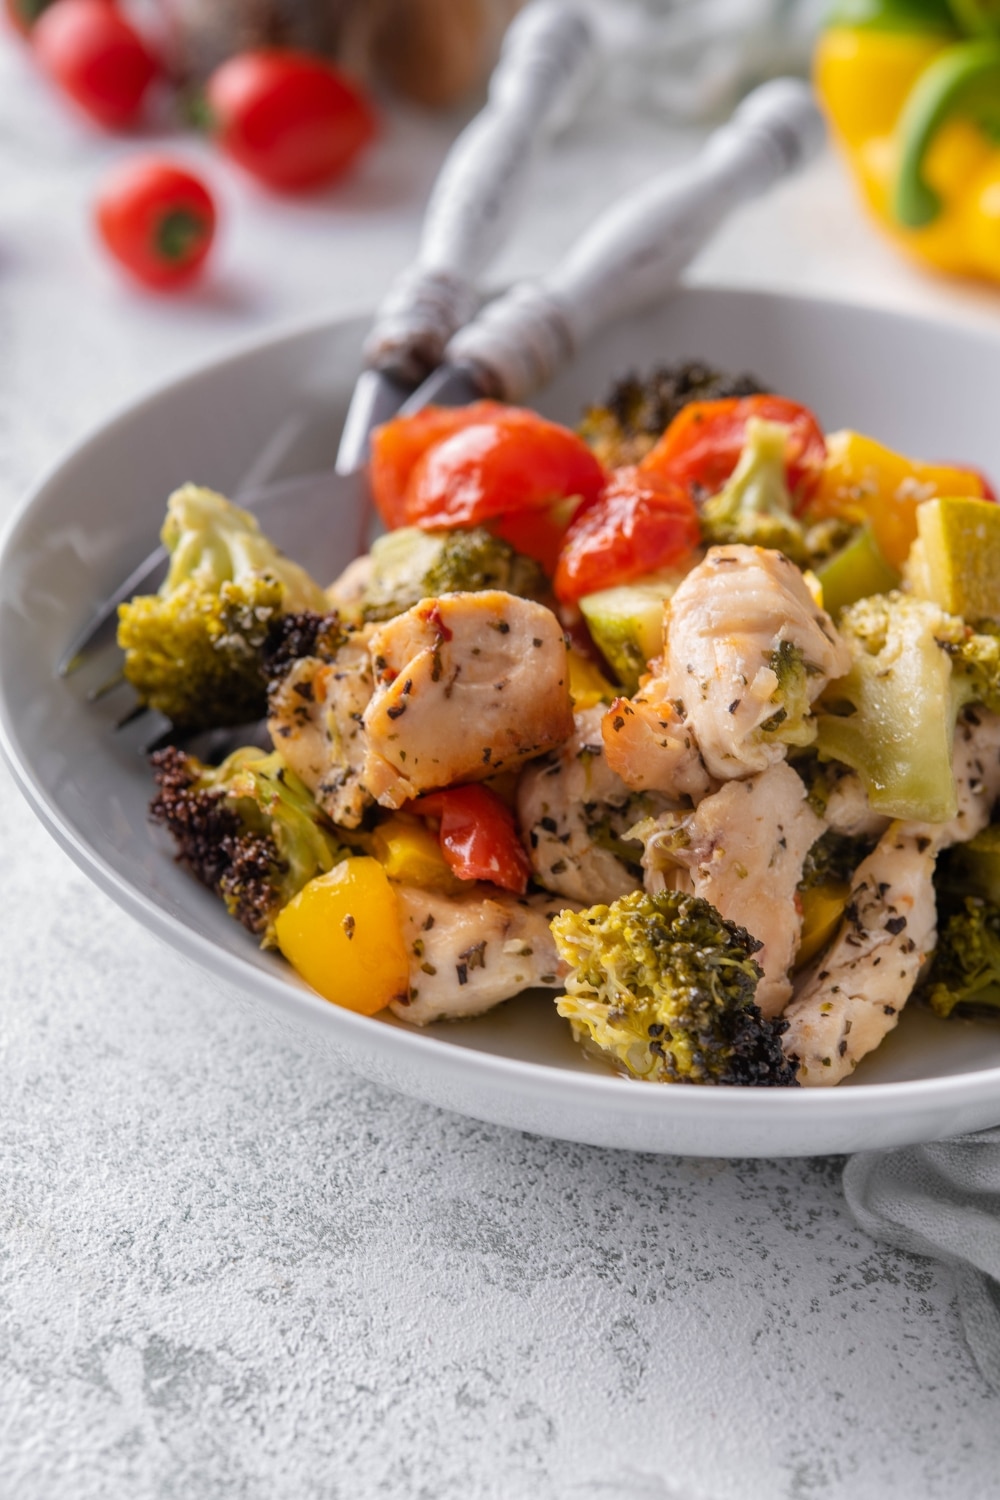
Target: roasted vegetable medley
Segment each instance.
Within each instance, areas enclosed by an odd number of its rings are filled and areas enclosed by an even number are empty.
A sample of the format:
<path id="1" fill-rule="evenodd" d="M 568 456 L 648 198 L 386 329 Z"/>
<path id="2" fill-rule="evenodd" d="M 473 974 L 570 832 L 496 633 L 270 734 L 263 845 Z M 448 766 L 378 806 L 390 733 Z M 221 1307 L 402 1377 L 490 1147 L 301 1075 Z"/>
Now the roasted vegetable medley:
<path id="1" fill-rule="evenodd" d="M 253 518 L 213 492 L 188 485 L 171 497 L 163 534 L 172 562 L 160 593 L 122 606 L 119 635 L 126 674 L 142 700 L 167 714 L 180 732 L 233 727 L 224 759 L 210 766 L 177 744 L 154 754 L 152 820 L 172 834 L 178 857 L 263 944 L 274 947 L 330 1002 L 370 1015 L 386 1007 L 415 1025 L 478 1014 L 525 990 L 545 991 L 586 1051 L 628 1077 L 666 1084 L 826 1086 L 843 1081 L 894 1027 L 908 1001 L 952 1019 L 1000 1004 L 1000 565 L 1000 510 L 987 480 L 973 468 L 920 462 L 853 431 L 826 434 L 806 406 L 694 363 L 622 379 L 576 430 L 489 401 L 392 420 L 374 433 L 370 484 L 387 532 L 328 587 L 276 552 Z"/>

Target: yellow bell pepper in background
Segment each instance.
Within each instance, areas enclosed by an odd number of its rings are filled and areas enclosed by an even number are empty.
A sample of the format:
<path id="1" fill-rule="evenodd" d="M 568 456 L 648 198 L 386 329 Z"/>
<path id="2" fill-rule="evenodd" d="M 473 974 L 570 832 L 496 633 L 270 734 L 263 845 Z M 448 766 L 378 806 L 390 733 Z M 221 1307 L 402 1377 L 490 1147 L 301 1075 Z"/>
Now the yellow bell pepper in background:
<path id="1" fill-rule="evenodd" d="M 408 961 L 395 894 L 386 873 L 375 858 L 361 856 L 343 860 L 327 873 L 311 880 L 275 918 L 275 935 L 281 952 L 311 987 L 328 1000 L 364 1015 L 374 1015 L 394 999 L 408 995 Z"/>
<path id="2" fill-rule="evenodd" d="M 841 0 L 817 45 L 814 70 L 817 91 L 869 207 L 898 244 L 919 258 L 945 271 L 1000 280 L 1000 0 Z"/>
<path id="3" fill-rule="evenodd" d="M 869 525 L 879 552 L 892 569 L 901 570 L 917 533 L 916 507 L 925 500 L 942 496 L 984 497 L 985 487 L 981 476 L 974 471 L 955 466 L 921 463 L 896 453 L 864 435 L 846 429 L 827 436 L 827 454 L 816 491 L 809 502 L 809 519 L 840 517 Z"/>

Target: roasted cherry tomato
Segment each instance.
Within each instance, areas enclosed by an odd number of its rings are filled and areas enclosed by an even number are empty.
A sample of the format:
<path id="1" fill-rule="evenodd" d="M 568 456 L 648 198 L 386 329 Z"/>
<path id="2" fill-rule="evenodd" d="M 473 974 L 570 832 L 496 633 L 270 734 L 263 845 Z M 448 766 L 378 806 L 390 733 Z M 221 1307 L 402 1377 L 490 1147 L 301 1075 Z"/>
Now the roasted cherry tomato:
<path id="1" fill-rule="evenodd" d="M 584 505 L 579 496 L 574 495 L 557 501 L 544 509 L 506 513 L 497 517 L 489 523 L 489 529 L 496 535 L 505 540 L 519 552 L 539 562 L 549 579 L 554 575 L 568 526 Z"/>
<path id="2" fill-rule="evenodd" d="M 531 872 L 530 863 L 519 838 L 512 813 L 495 792 L 481 785 L 462 785 L 426 795 L 408 804 L 405 811 L 440 820 L 439 834 L 442 851 L 453 872 L 462 880 L 484 880 L 519 894 L 524 894 Z"/>
<path id="3" fill-rule="evenodd" d="M 129 272 L 146 285 L 163 290 L 190 282 L 205 261 L 213 239 L 217 213 L 211 195 L 201 181 L 189 171 L 160 158 L 127 158 L 114 169 L 101 188 L 96 205 L 97 227 L 106 247 Z"/>
<path id="4" fill-rule="evenodd" d="M 376 133 L 376 116 L 364 95 L 339 69 L 321 59 L 291 50 L 267 49 L 234 55 L 214 72 L 206 85 L 206 100 L 213 129 L 223 150 L 248 172 L 271 187 L 286 190 L 305 190 L 319 187 L 341 176 Z"/>
<path id="5" fill-rule="evenodd" d="M 43 69 L 89 117 L 108 128 L 121 128 L 134 122 L 140 113 L 147 90 L 160 70 L 158 61 L 139 33 L 107 0 L 60 0 L 45 10 L 32 29 L 33 48 Z"/>
<path id="6" fill-rule="evenodd" d="M 655 472 L 644 473 L 641 468 L 625 467 L 615 471 L 598 500 L 580 510 L 568 529 L 555 572 L 554 587 L 559 600 L 570 603 L 589 593 L 629 582 L 658 569 L 672 567 L 686 557 L 699 542 L 700 529 L 696 508 L 685 488 Z"/>
<path id="7" fill-rule="evenodd" d="M 371 437 L 370 484 L 375 503 L 385 525 L 391 529 L 407 524 L 407 493 L 410 477 L 419 458 L 432 446 L 464 427 L 494 420 L 508 410 L 498 402 L 482 401 L 463 407 L 428 407 L 413 416 L 396 418 L 376 428 Z"/>
<path id="8" fill-rule="evenodd" d="M 574 495 L 589 503 L 600 493 L 605 477 L 601 465 L 580 437 L 570 430 L 523 409 L 510 407 L 488 421 L 466 426 L 428 448 L 414 466 L 407 487 L 405 510 L 407 523 L 430 529 L 476 525 L 507 514 L 548 509 L 557 501 Z"/>
<path id="9" fill-rule="evenodd" d="M 754 417 L 786 425 L 790 431 L 787 453 L 787 481 L 798 508 L 802 508 L 816 484 L 826 453 L 825 437 L 813 414 L 805 407 L 780 396 L 757 395 L 687 405 L 680 411 L 652 450 L 643 459 L 638 467 L 645 473 L 657 473 L 686 487 L 691 493 L 704 497 L 719 492 L 734 471 L 743 449 L 748 421 Z"/>

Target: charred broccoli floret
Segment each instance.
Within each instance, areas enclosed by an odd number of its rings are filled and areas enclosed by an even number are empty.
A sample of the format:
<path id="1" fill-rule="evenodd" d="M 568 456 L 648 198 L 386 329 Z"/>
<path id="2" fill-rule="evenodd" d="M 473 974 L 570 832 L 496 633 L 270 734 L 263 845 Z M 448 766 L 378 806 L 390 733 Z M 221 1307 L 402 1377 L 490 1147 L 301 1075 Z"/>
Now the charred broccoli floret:
<path id="1" fill-rule="evenodd" d="M 152 820 L 168 829 L 176 844 L 178 856 L 201 882 L 222 897 L 230 913 L 268 946 L 273 945 L 273 923 L 279 911 L 314 877 L 329 870 L 350 851 L 340 844 L 336 830 L 318 808 L 306 787 L 278 755 L 247 746 L 232 753 L 215 768 L 171 745 L 150 757 L 158 789 L 149 809 Z"/>
<path id="2" fill-rule="evenodd" d="M 282 679 L 296 662 L 304 658 L 314 658 L 329 663 L 352 632 L 350 628 L 344 626 L 338 611 L 329 611 L 323 614 L 310 611 L 302 611 L 294 614 L 283 615 L 271 623 L 263 645 L 261 659 L 263 673 L 270 689 Z"/>
<path id="3" fill-rule="evenodd" d="M 850 765 L 860 775 L 873 808 L 893 818 L 943 822 L 955 815 L 957 802 L 951 762 L 956 718 L 966 705 L 977 702 L 1000 711 L 1000 634 L 991 622 L 975 630 L 929 601 L 895 591 L 861 600 L 844 611 L 838 626 L 854 657 L 850 673 L 829 685 L 819 703 L 817 745 L 821 755 Z"/>
<path id="4" fill-rule="evenodd" d="M 753 999 L 761 972 L 753 957 L 760 943 L 702 899 L 671 890 L 653 895 L 639 890 L 606 905 L 561 914 L 550 924 L 560 956 L 570 968 L 565 995 L 556 1002 L 559 1013 L 570 1021 L 576 1038 L 616 1063 L 627 1074 L 650 1081 L 768 1086 L 793 1086 L 798 1065 L 784 1056 L 780 1040 L 787 1023 L 763 1018 Z"/>
<path id="5" fill-rule="evenodd" d="M 631 374 L 615 382 L 605 402 L 588 410 L 578 430 L 607 469 L 637 463 L 648 452 L 684 406 L 696 401 L 708 401 L 759 394 L 766 390 L 752 375 L 728 375 L 697 361 L 655 368 L 645 377 Z"/>
<path id="6" fill-rule="evenodd" d="M 786 453 L 788 429 L 782 424 L 751 417 L 748 423 L 743 449 L 738 464 L 723 489 L 702 504 L 700 515 L 703 532 L 708 541 L 721 544 L 740 543 L 774 549 L 784 553 L 802 566 L 811 560 L 803 529 L 792 512 L 792 500 L 786 481 Z"/>
<path id="7" fill-rule="evenodd" d="M 483 527 L 435 532 L 407 527 L 399 528 L 378 539 L 370 549 L 371 571 L 362 599 L 361 610 L 364 621 L 389 620 L 422 600 L 453 592 L 472 592 L 497 589 L 526 598 L 545 599 L 551 590 L 541 566 Z"/>
<path id="8" fill-rule="evenodd" d="M 272 622 L 288 612 L 326 609 L 325 595 L 302 568 L 282 555 L 261 531 L 255 518 L 210 490 L 187 484 L 171 496 L 161 537 L 171 556 L 167 577 L 157 595 L 138 596 L 119 608 L 118 642 L 125 653 L 124 673 L 143 703 L 158 710 L 184 730 L 245 723 L 261 716 L 265 706 L 265 686 L 260 655 Z"/>
<path id="9" fill-rule="evenodd" d="M 941 925 L 930 968 L 919 991 L 938 1015 L 948 1017 L 958 1007 L 988 1007 L 1000 1009 L 1000 908 L 989 901 L 967 896 L 959 909 L 952 912 Z"/>

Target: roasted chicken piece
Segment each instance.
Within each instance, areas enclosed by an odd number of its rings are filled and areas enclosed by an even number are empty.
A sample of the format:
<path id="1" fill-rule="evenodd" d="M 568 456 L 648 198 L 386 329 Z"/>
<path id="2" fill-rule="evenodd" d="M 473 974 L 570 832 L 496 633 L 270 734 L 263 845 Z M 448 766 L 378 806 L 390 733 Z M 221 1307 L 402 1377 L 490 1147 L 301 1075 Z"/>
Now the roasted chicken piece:
<path id="1" fill-rule="evenodd" d="M 355 829 L 374 800 L 364 781 L 363 772 L 367 748 L 361 720 L 372 694 L 373 682 L 366 630 L 351 634 L 330 662 L 310 655 L 296 660 L 270 693 L 268 727 L 273 742 L 287 763 L 309 787 L 321 807 L 334 822 Z"/>
<path id="2" fill-rule="evenodd" d="M 782 1041 L 787 1055 L 799 1057 L 801 1084 L 809 1086 L 832 1086 L 853 1072 L 859 1061 L 892 1030 L 936 941 L 936 907 L 933 879 L 936 855 L 951 844 L 966 841 L 987 825 L 1000 790 L 1000 717 L 975 708 L 957 724 L 953 758 L 958 798 L 957 816 L 942 824 L 894 821 L 856 872 L 845 918 L 831 947 L 806 971 L 785 1014 L 790 1026 Z"/>
<path id="3" fill-rule="evenodd" d="M 647 889 L 653 893 L 664 888 L 679 889 L 709 901 L 722 916 L 747 929 L 763 946 L 755 957 L 763 972 L 755 998 L 765 1018 L 780 1015 L 793 991 L 790 973 L 801 934 L 802 917 L 795 897 L 806 854 L 823 831 L 824 823 L 808 805 L 804 783 L 787 764 L 780 763 L 749 779 L 728 782 L 687 814 L 669 813 L 636 828 L 643 842 Z"/>
<path id="4" fill-rule="evenodd" d="M 408 1001 L 394 1001 L 390 1007 L 401 1018 L 419 1025 L 477 1015 L 530 987 L 559 988 L 561 964 L 548 923 L 568 904 L 550 896 L 519 897 L 480 884 L 456 897 L 402 884 L 396 890 L 405 943 L 410 957 L 410 988 Z"/>
<path id="5" fill-rule="evenodd" d="M 638 869 L 642 846 L 637 842 L 627 843 L 623 836 L 641 818 L 654 816 L 666 806 L 665 799 L 654 794 L 633 793 L 610 768 L 605 757 L 601 733 L 602 707 L 575 712 L 575 731 L 560 749 L 525 767 L 518 783 L 517 802 L 518 820 L 536 880 L 547 889 L 584 904 L 609 903 L 642 885 Z"/>
<path id="6" fill-rule="evenodd" d="M 816 738 L 811 706 L 829 680 L 847 673 L 851 658 L 829 617 L 814 601 L 797 566 L 778 551 L 742 545 L 712 547 L 703 561 L 687 575 L 668 604 L 665 616 L 665 650 L 634 700 L 618 699 L 609 709 L 604 732 L 611 765 L 629 785 L 651 787 L 676 795 L 678 768 L 686 771 L 695 747 L 709 775 L 720 780 L 745 777 L 762 771 L 786 756 L 788 745 L 806 745 Z"/>
<path id="7" fill-rule="evenodd" d="M 566 646 L 560 623 L 546 606 L 499 591 L 452 593 L 423 602 L 373 630 L 369 643 L 375 674 L 375 692 L 363 716 L 368 748 L 361 779 L 382 805 L 396 808 L 423 791 L 487 778 L 499 771 L 512 769 L 562 743 L 574 731 Z"/>

